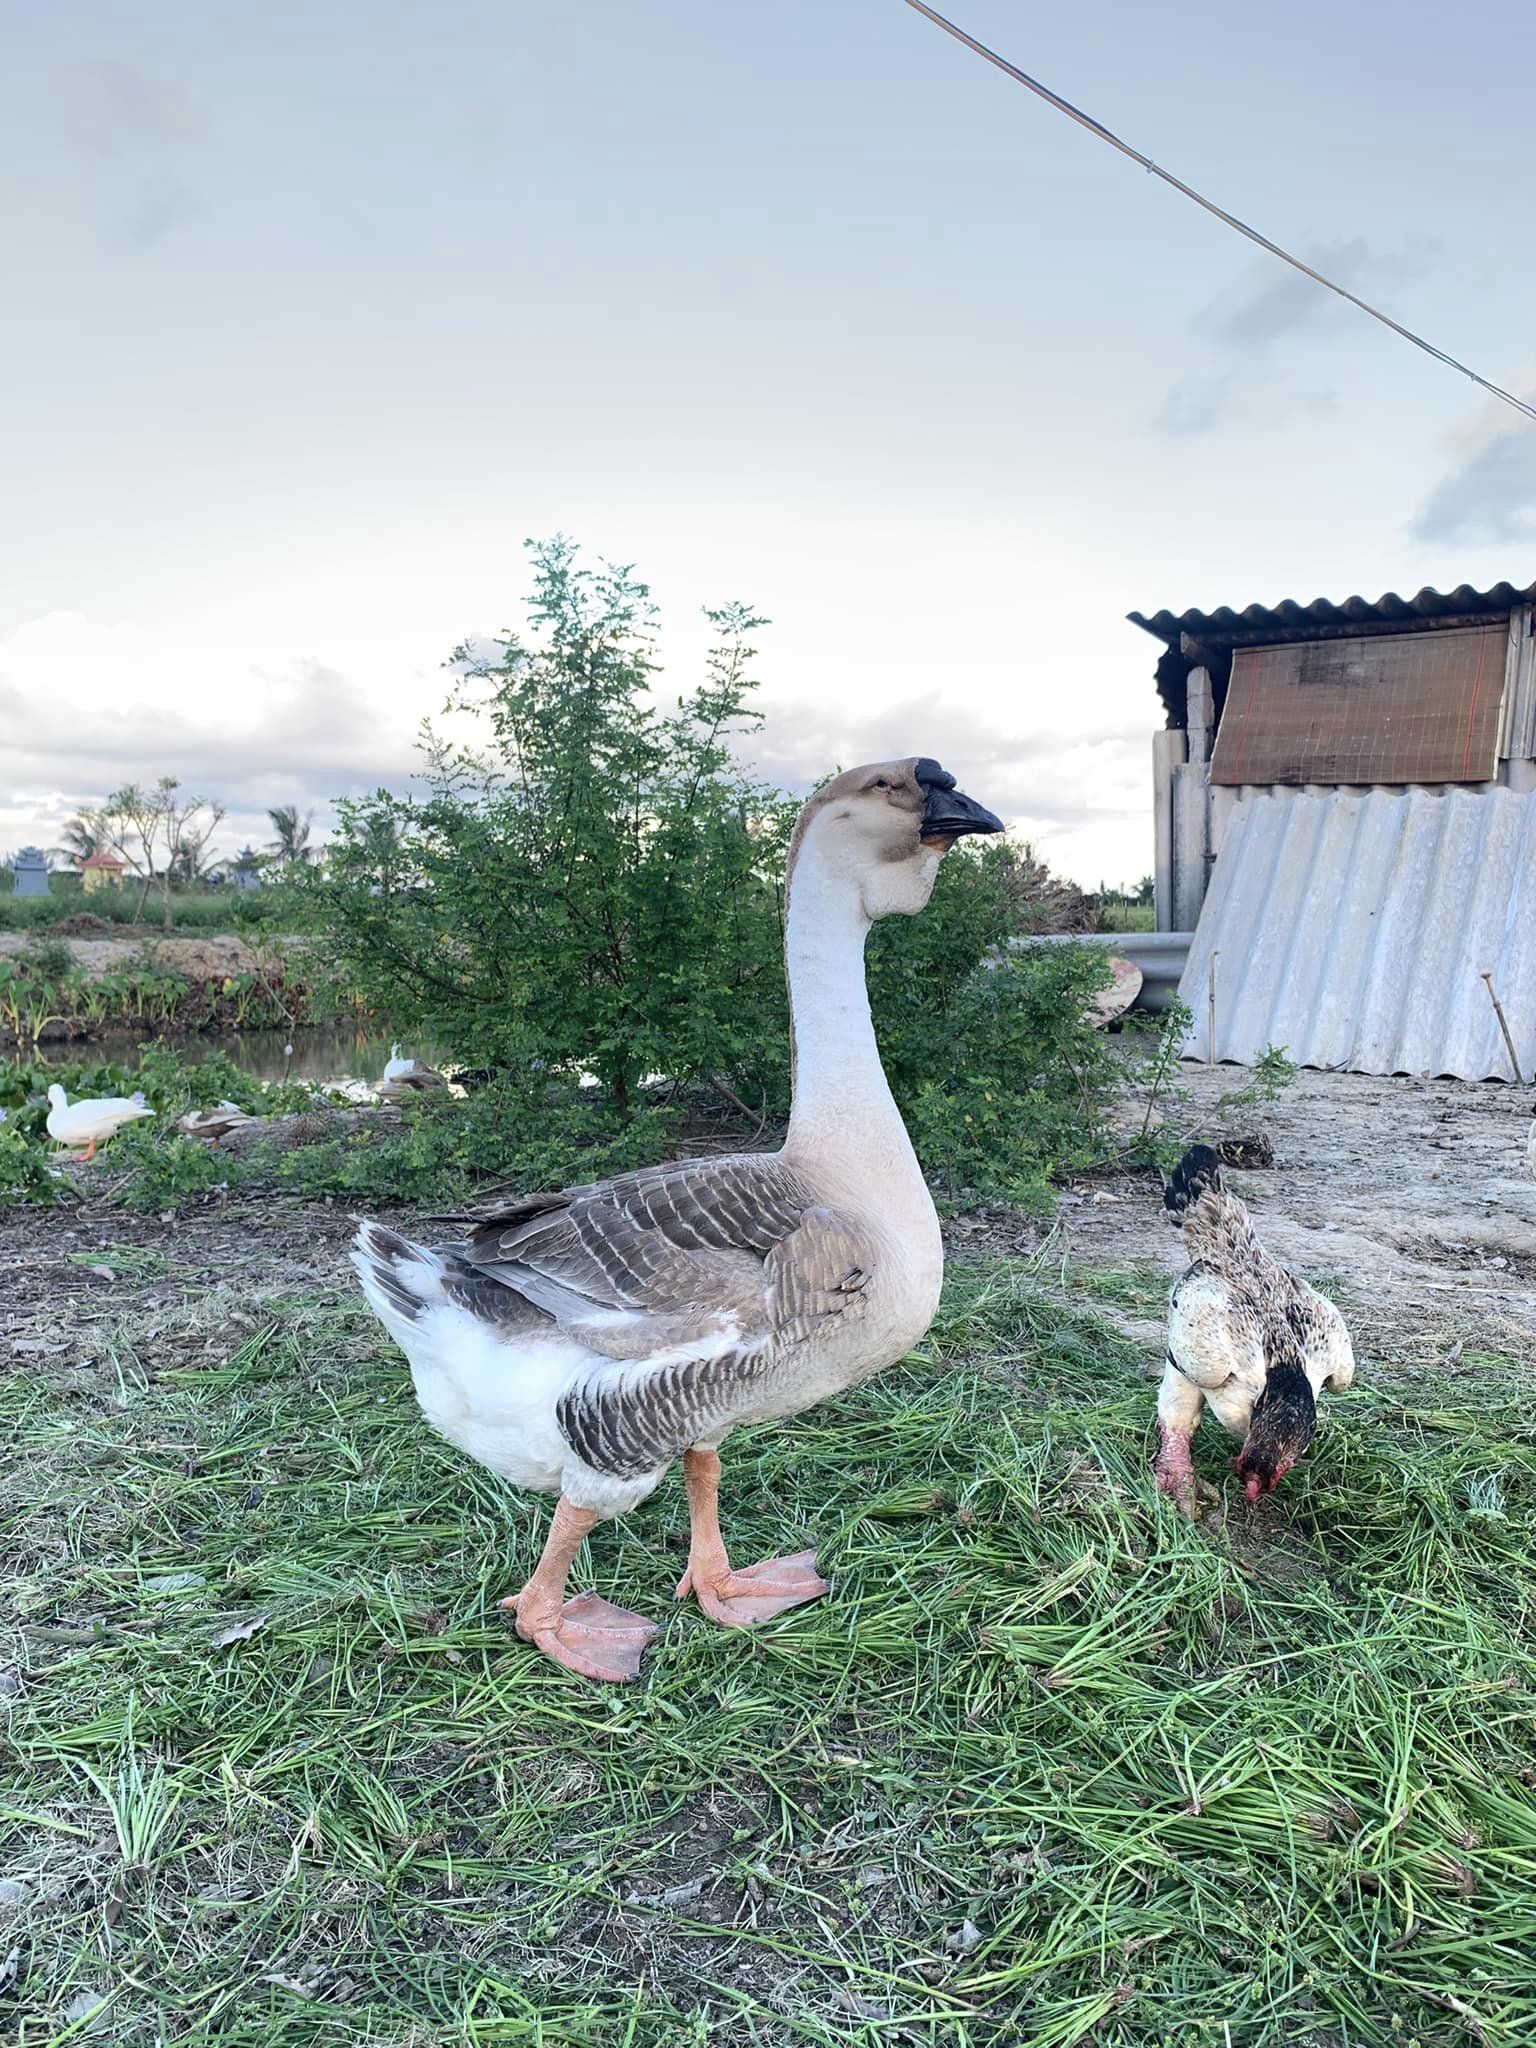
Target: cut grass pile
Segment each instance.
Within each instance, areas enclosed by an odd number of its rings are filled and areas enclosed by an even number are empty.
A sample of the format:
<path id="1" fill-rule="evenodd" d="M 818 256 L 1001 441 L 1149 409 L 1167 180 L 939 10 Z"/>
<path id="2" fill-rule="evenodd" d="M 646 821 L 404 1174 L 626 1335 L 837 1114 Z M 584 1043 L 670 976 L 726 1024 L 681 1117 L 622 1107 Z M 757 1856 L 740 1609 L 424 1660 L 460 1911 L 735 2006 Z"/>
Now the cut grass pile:
<path id="1" fill-rule="evenodd" d="M 833 1596 L 748 1636 L 676 1609 L 635 1689 L 593 1690 L 521 1647 L 494 1609 L 534 1560 L 545 1516 L 429 1437 L 375 1325 L 341 1296 L 230 1320 L 227 1306 L 194 1303 L 137 1350 L 129 1327 L 106 1369 L 0 1380 L 14 1608 L 0 1826 L 0 2029 L 25 2043 L 214 2041 L 249 2048 L 352 2042 L 670 2048 L 683 2044 L 1208 2044 L 1527 2043 L 1536 2037 L 1536 1647 L 1536 1439 L 1526 1386 L 1489 1368 L 1442 1387 L 1359 1388 L 1332 1404 L 1312 1462 L 1257 1512 L 1188 1528 L 1152 1493 L 1147 1470 L 1152 1394 L 1135 1348 L 1010 1265 L 957 1274 L 923 1357 L 834 1406 L 727 1446 L 726 1529 L 741 1561 L 816 1542 Z M 678 1482 L 590 1546 L 577 1582 L 664 1617 L 686 1542 Z M 1199 1458 L 1222 1478 L 1226 1444 L 1207 1435 Z"/>

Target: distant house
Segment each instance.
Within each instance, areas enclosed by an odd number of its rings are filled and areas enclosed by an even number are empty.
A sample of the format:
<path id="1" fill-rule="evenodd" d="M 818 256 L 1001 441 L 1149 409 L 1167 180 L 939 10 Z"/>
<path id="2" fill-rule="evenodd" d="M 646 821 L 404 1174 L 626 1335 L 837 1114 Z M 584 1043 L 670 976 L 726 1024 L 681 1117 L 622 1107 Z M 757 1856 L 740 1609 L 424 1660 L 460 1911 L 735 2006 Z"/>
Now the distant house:
<path id="1" fill-rule="evenodd" d="M 14 893 L 19 897 L 41 897 L 49 894 L 49 872 L 47 858 L 39 848 L 29 846 L 21 849 L 12 862 Z"/>
<path id="2" fill-rule="evenodd" d="M 1487 974 L 1503 1003 L 1524 1077 L 1536 1063 L 1536 587 L 1420 591 L 1417 595 L 1128 616 L 1162 644 L 1155 677 L 1167 724 L 1154 740 L 1155 889 L 1158 930 L 1194 934 L 1180 992 L 1196 1016 L 1185 1053 L 1249 1061 L 1269 1043 L 1312 1066 L 1514 1079 L 1512 1058 L 1489 997 Z"/>
<path id="3" fill-rule="evenodd" d="M 127 865 L 119 856 L 107 851 L 98 851 L 85 859 L 80 865 L 83 889 L 88 893 L 103 887 L 120 885 Z"/>
<path id="4" fill-rule="evenodd" d="M 254 890 L 262 886 L 261 857 L 248 844 L 241 852 L 229 870 L 230 877 L 238 889 L 244 891 Z"/>

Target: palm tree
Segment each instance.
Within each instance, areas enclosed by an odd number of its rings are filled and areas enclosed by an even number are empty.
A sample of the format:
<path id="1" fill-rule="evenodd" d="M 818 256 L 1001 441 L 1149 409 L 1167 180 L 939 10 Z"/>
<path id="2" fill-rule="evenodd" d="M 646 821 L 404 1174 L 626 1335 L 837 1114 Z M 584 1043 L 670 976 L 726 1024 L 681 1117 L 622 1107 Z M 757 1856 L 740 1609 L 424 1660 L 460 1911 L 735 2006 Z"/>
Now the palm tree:
<path id="1" fill-rule="evenodd" d="M 269 851 L 280 865 L 286 867 L 302 867 L 313 863 L 318 857 L 317 850 L 309 844 L 313 811 L 300 816 L 296 806 L 285 805 L 269 809 L 268 814 L 276 838 L 269 844 Z"/>
<path id="2" fill-rule="evenodd" d="M 84 809 L 68 821 L 62 829 L 62 843 L 52 850 L 56 856 L 69 862 L 77 869 L 92 855 L 112 848 L 112 835 L 106 814 L 100 810 Z"/>

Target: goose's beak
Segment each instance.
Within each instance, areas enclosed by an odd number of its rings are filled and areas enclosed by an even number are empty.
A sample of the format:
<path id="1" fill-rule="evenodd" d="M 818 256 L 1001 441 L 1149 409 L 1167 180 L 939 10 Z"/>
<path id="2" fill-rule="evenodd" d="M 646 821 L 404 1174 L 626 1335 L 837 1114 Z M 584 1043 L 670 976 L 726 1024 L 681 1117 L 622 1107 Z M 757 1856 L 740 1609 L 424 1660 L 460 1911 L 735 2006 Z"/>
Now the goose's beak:
<path id="1" fill-rule="evenodd" d="M 997 816 L 953 786 L 953 779 L 946 776 L 947 788 L 938 781 L 925 781 L 926 798 L 920 834 L 922 844 L 943 853 L 960 835 L 1001 833 L 1005 828 Z"/>

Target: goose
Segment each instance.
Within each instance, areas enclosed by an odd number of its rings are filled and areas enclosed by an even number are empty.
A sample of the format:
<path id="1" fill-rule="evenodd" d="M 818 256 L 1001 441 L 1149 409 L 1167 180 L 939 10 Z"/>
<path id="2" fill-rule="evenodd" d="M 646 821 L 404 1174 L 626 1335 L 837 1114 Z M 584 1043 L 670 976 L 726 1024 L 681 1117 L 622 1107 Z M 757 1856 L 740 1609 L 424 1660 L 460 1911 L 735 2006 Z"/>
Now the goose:
<path id="1" fill-rule="evenodd" d="M 53 1083 L 46 1093 L 51 1108 L 45 1124 L 49 1135 L 62 1144 L 85 1144 L 85 1151 L 70 1156 L 78 1161 L 90 1161 L 99 1143 L 104 1143 L 123 1125 L 137 1119 L 153 1115 L 141 1091 L 130 1098 L 81 1098 L 71 1104 L 62 1085 Z"/>
<path id="2" fill-rule="evenodd" d="M 254 1117 L 227 1100 L 223 1100 L 213 1109 L 189 1112 L 178 1119 L 177 1128 L 184 1135 L 208 1140 L 217 1148 L 222 1138 L 234 1130 L 254 1121 Z"/>
<path id="3" fill-rule="evenodd" d="M 397 1102 L 408 1099 L 416 1093 L 445 1086 L 444 1076 L 435 1069 L 411 1057 L 402 1057 L 399 1040 L 391 1045 L 391 1055 L 386 1064 L 377 1092 L 381 1100 Z"/>
<path id="4" fill-rule="evenodd" d="M 524 1641 L 590 1680 L 633 1680 L 656 1625 L 589 1592 L 566 1599 L 568 1574 L 590 1530 L 637 1507 L 681 1456 L 690 1517 L 689 1563 L 676 1589 L 722 1626 L 750 1626 L 826 1593 L 813 1550 L 734 1568 L 719 1526 L 720 1443 L 736 1425 L 792 1416 L 895 1363 L 924 1335 L 939 1301 L 943 1249 L 934 1204 L 881 1066 L 866 990 L 862 950 L 873 920 L 926 907 L 942 855 L 960 836 L 1004 829 L 933 760 L 919 756 L 840 773 L 805 804 L 792 834 L 788 860 L 785 952 L 791 1011 L 792 1112 L 780 1152 L 688 1159 L 542 1195 L 491 1197 L 454 1219 L 468 1228 L 462 1241 L 426 1247 L 365 1219 L 352 1255 L 367 1300 L 406 1356 L 423 1415 L 449 1441 L 515 1485 L 558 1495 L 544 1551 L 526 1585 L 503 1601 Z"/>

